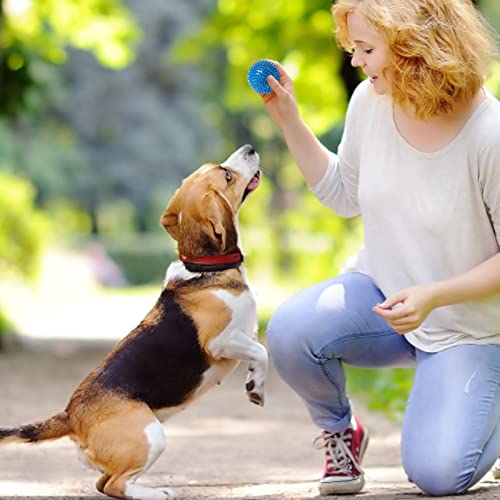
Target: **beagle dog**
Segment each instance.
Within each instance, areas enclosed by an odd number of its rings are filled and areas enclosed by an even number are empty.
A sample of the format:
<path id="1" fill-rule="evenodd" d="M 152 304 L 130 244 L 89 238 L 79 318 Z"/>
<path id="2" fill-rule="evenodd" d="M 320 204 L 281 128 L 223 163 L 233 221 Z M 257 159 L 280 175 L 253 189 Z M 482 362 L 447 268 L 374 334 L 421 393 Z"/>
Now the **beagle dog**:
<path id="1" fill-rule="evenodd" d="M 135 480 L 151 466 L 164 450 L 165 442 L 162 421 L 183 409 L 230 373 L 241 360 L 249 362 L 246 390 L 249 401 L 259 405 L 264 405 L 264 385 L 268 361 L 267 351 L 257 340 L 257 324 L 256 303 L 242 264 L 243 257 L 239 240 L 237 214 L 247 195 L 257 188 L 260 176 L 258 155 L 250 144 L 234 152 L 223 164 L 206 163 L 185 179 L 168 204 L 160 223 L 177 242 L 180 259 L 169 266 L 159 299 L 139 325 L 112 350 L 98 367 L 86 377 L 73 394 L 65 410 L 42 422 L 11 428 L 0 428 L 0 443 L 13 441 L 30 443 L 69 436 L 76 444 L 85 462 L 103 473 L 95 486 L 101 493 L 118 498 L 149 500 L 162 500 L 176 498 L 171 488 L 154 488 L 137 485 Z"/>

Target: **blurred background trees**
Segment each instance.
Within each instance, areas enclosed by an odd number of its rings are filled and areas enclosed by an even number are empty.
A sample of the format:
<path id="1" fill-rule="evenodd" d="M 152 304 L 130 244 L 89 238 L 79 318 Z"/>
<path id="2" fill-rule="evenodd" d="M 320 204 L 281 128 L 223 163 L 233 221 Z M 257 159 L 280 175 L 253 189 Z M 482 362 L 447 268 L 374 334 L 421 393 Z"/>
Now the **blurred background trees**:
<path id="1" fill-rule="evenodd" d="M 247 86 L 246 73 L 251 64 L 262 57 L 280 60 L 296 80 L 296 92 L 304 118 L 330 149 L 336 150 L 342 131 L 344 114 L 349 96 L 362 77 L 334 42 L 329 0 L 286 0 L 242 2 L 235 0 L 87 0 L 0 0 L 0 265 L 2 280 L 15 274 L 35 280 L 43 251 L 56 246 L 84 253 L 90 242 L 98 241 L 121 266 L 130 284 L 158 283 L 176 251 L 167 235 L 159 228 L 160 213 L 183 177 L 206 160 L 220 161 L 242 144 L 251 142 L 260 153 L 265 179 L 242 213 L 243 238 L 252 278 L 266 287 L 287 289 L 284 294 L 335 274 L 344 260 L 356 251 L 363 239 L 360 220 L 342 220 L 319 205 L 309 192 L 291 159 L 277 130 L 265 113 L 259 97 Z M 500 4 L 495 0 L 475 1 L 500 33 Z M 493 67 L 489 88 L 500 97 L 500 60 Z M 271 302 L 263 312 L 263 325 L 276 304 Z"/>

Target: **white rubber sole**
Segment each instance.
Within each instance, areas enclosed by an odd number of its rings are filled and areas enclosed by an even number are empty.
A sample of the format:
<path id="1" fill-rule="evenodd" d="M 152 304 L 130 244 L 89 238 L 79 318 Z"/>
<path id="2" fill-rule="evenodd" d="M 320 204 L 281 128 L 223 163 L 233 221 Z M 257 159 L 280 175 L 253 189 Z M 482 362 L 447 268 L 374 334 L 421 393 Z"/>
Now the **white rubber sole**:
<path id="1" fill-rule="evenodd" d="M 321 480 L 319 484 L 319 491 L 320 495 L 324 496 L 333 495 L 350 494 L 354 494 L 360 492 L 363 488 L 365 484 L 365 480 L 363 475 L 361 475 L 355 479 L 350 479 L 342 480 L 336 479 L 331 481 Z"/>

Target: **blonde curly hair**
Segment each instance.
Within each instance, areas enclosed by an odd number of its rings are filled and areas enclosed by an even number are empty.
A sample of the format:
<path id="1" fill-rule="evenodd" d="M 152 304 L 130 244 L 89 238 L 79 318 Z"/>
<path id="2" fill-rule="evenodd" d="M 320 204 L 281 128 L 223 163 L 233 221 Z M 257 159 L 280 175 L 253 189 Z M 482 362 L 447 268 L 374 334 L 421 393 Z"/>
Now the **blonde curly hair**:
<path id="1" fill-rule="evenodd" d="M 409 106 L 414 109 L 417 117 L 423 119 L 450 112 L 456 102 L 469 100 L 480 90 L 496 50 L 496 34 L 470 0 L 338 0 L 331 8 L 336 25 L 336 35 L 339 43 L 347 52 L 353 52 L 355 46 L 349 36 L 347 21 L 349 14 L 358 9 L 372 26 L 380 32 L 385 39 L 392 55 L 391 69 L 393 73 L 391 95 L 396 103 L 405 108 Z"/>

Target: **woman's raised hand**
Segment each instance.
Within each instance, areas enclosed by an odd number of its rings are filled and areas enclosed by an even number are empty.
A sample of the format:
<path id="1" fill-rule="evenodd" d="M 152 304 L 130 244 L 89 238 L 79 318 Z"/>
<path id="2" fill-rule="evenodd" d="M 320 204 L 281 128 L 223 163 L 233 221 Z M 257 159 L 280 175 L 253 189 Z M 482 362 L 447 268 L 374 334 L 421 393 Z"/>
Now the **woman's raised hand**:
<path id="1" fill-rule="evenodd" d="M 282 65 L 275 61 L 271 61 L 278 67 L 280 74 L 280 83 L 272 76 L 268 76 L 266 81 L 273 91 L 268 94 L 261 95 L 265 106 L 270 116 L 277 124 L 281 129 L 287 123 L 289 123 L 300 118 L 294 90 L 293 82 L 290 76 L 287 74 Z"/>

